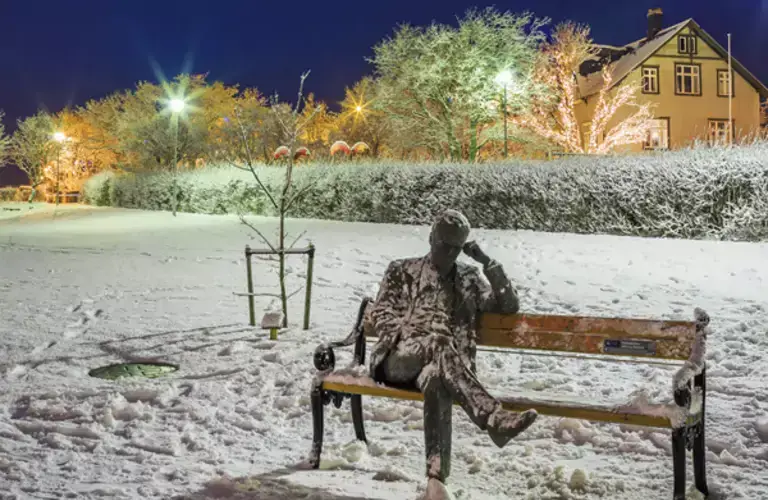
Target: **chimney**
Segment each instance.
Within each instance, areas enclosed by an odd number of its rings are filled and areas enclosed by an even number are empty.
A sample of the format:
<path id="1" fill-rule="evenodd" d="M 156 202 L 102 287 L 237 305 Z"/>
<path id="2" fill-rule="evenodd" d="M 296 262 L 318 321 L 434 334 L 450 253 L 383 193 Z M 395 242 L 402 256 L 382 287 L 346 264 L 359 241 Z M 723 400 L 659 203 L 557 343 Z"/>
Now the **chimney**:
<path id="1" fill-rule="evenodd" d="M 653 9 L 649 9 L 647 15 L 647 37 L 646 41 L 649 41 L 656 37 L 657 34 L 662 30 L 663 24 L 663 12 L 661 8 L 657 8 Z"/>

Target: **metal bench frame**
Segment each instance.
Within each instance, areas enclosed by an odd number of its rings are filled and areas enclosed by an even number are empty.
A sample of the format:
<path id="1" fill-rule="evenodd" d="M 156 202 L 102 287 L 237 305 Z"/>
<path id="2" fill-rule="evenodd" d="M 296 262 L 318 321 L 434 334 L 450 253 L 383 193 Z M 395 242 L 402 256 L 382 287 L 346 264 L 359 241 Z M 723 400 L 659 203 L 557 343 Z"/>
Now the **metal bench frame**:
<path id="1" fill-rule="evenodd" d="M 360 384 L 334 381 L 332 375 L 339 374 L 354 382 L 357 372 L 365 365 L 366 347 L 365 314 L 372 300 L 365 297 L 360 306 L 355 325 L 351 333 L 343 340 L 320 345 L 315 351 L 313 361 L 317 371 L 311 391 L 311 403 L 313 419 L 313 440 L 308 462 L 309 467 L 317 469 L 320 464 L 324 432 L 324 406 L 332 403 L 338 409 L 346 398 L 350 398 L 352 418 L 356 439 L 367 443 L 362 406 L 362 395 L 413 400 L 422 400 L 422 395 L 417 391 L 390 387 L 374 383 L 366 377 L 359 376 Z M 694 359 L 693 346 L 691 356 L 674 377 L 674 401 L 684 416 L 678 423 L 656 416 L 632 419 L 618 407 L 615 414 L 576 413 L 567 411 L 568 407 L 548 407 L 544 401 L 541 414 L 589 420 L 619 423 L 623 421 L 629 424 L 647 427 L 671 428 L 674 484 L 673 491 L 673 500 L 684 500 L 686 492 L 686 450 L 692 451 L 695 487 L 707 498 L 705 428 L 706 406 L 706 370 L 704 359 Z M 353 346 L 354 350 L 353 361 L 348 370 L 334 371 L 336 362 L 334 348 Z M 695 321 L 696 339 L 706 339 L 709 316 L 703 311 L 697 308 Z M 505 408 L 521 411 L 521 404 L 505 404 Z"/>

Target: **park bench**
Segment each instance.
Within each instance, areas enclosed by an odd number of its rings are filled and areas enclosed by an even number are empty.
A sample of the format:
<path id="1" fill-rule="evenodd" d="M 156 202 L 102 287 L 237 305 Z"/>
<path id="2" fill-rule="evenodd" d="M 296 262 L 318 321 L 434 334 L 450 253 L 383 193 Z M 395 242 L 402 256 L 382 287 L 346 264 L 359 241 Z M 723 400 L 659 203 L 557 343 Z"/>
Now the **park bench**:
<path id="1" fill-rule="evenodd" d="M 578 353 L 580 357 L 614 361 L 653 362 L 660 360 L 674 360 L 683 362 L 670 382 L 674 402 L 659 404 L 637 401 L 616 405 L 591 403 L 583 399 L 565 398 L 527 393 L 507 394 L 499 398 L 507 409 L 518 412 L 533 408 L 541 415 L 646 427 L 671 429 L 675 500 L 685 498 L 686 480 L 686 449 L 692 451 L 695 485 L 704 496 L 708 494 L 705 465 L 705 369 L 704 354 L 709 318 L 703 310 L 695 309 L 695 322 L 523 314 L 482 314 L 479 319 L 477 345 L 511 352 L 515 350 L 550 351 L 554 354 Z M 338 409 L 345 398 L 350 398 L 353 424 L 357 440 L 367 442 L 363 421 L 362 396 L 384 397 L 407 400 L 423 400 L 420 391 L 386 386 L 371 379 L 365 368 L 366 338 L 376 340 L 368 316 L 372 301 L 367 298 L 361 304 L 354 329 L 346 339 L 318 346 L 314 354 L 314 364 L 318 371 L 311 392 L 313 420 L 313 442 L 307 465 L 313 468 L 319 467 L 324 431 L 324 406 L 333 403 Z M 347 368 L 335 370 L 335 348 L 353 346 L 354 351 L 353 363 Z M 449 446 L 441 460 L 444 464 L 450 462 L 450 450 Z"/>

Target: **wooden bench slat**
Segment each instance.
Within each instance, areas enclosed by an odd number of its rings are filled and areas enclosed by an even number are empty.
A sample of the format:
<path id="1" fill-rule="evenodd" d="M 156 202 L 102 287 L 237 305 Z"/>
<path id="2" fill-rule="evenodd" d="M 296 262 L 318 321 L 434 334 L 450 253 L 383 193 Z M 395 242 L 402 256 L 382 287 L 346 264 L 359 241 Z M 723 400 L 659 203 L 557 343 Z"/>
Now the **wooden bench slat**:
<path id="1" fill-rule="evenodd" d="M 695 323 L 687 321 L 561 316 L 526 314 L 513 315 L 486 313 L 481 316 L 477 342 L 478 346 L 541 350 L 617 356 L 647 357 L 677 360 L 687 360 L 690 356 L 696 333 Z M 367 337 L 376 337 L 368 321 L 364 331 Z"/>
<path id="2" fill-rule="evenodd" d="M 555 399 L 550 397 L 538 399 L 520 393 L 500 398 L 505 408 L 518 412 L 533 408 L 542 415 L 562 417 L 602 422 L 620 423 L 659 428 L 671 428 L 677 419 L 684 418 L 682 410 L 674 405 L 648 404 L 641 408 L 629 405 L 587 404 L 568 398 Z M 388 387 L 377 383 L 369 377 L 340 372 L 335 372 L 325 376 L 322 387 L 326 390 L 350 394 L 418 401 L 423 399 L 423 395 L 417 391 Z"/>

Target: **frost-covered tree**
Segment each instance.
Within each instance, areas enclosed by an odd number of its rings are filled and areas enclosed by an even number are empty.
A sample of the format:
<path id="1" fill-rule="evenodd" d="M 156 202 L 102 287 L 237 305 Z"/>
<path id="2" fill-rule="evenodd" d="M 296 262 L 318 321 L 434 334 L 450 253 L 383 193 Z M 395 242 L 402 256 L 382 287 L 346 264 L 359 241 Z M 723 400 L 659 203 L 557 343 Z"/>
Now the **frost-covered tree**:
<path id="1" fill-rule="evenodd" d="M 36 188 L 45 182 L 45 169 L 55 161 L 61 147 L 61 144 L 54 140 L 55 122 L 51 115 L 40 110 L 37 114 L 22 120 L 17 120 L 17 129 L 14 133 L 10 145 L 10 155 L 17 167 L 27 175 L 32 189 L 29 200 L 30 204 L 35 196 Z"/>
<path id="2" fill-rule="evenodd" d="M 5 133 L 5 129 L 3 121 L 4 117 L 4 112 L 0 109 L 0 170 L 4 167 L 8 158 L 10 154 L 10 150 L 11 140 Z"/>
<path id="3" fill-rule="evenodd" d="M 374 57 L 370 60 L 375 66 L 377 82 L 376 108 L 386 113 L 401 148 L 425 148 L 435 154 L 457 160 L 475 161 L 479 151 L 490 137 L 484 133 L 491 124 L 499 119 L 499 98 L 501 91 L 496 77 L 505 70 L 514 75 L 514 91 L 508 94 L 508 107 L 513 110 L 523 107 L 536 90 L 531 78 L 539 44 L 546 38 L 540 28 L 545 22 L 527 14 L 517 15 L 488 8 L 482 11 L 470 10 L 458 23 L 458 27 L 434 23 L 426 28 L 400 26 L 393 36 L 374 47 Z"/>
<path id="4" fill-rule="evenodd" d="M 265 123 L 269 118 L 270 111 L 267 101 L 257 89 L 246 89 L 233 98 L 229 109 L 222 110 L 221 115 L 210 132 L 208 140 L 208 155 L 212 160 L 245 168 L 252 162 L 268 161 L 271 152 L 270 147 L 264 133 Z"/>
<path id="5" fill-rule="evenodd" d="M 385 113 L 376 107 L 377 103 L 376 96 L 376 84 L 372 77 L 365 77 L 349 88 L 345 88 L 345 97 L 341 104 L 341 112 L 338 116 L 337 125 L 334 135 L 334 139 L 366 143 L 370 148 L 371 156 L 378 157 L 389 136 L 389 122 Z"/>
<path id="6" fill-rule="evenodd" d="M 567 152 L 597 154 L 608 153 L 618 146 L 640 142 L 645 139 L 653 117 L 649 104 L 639 104 L 637 98 L 640 88 L 636 83 L 628 81 L 613 88 L 612 65 L 605 65 L 602 70 L 602 83 L 597 95 L 589 131 L 589 141 L 584 144 L 576 109 L 581 99 L 577 77 L 579 65 L 595 53 L 588 27 L 569 22 L 558 25 L 552 34 L 551 41 L 544 45 L 534 73 L 536 81 L 551 91 L 534 97 L 531 107 L 515 121 L 520 125 L 563 148 Z M 631 107 L 633 111 L 621 120 L 615 120 L 618 110 Z"/>

